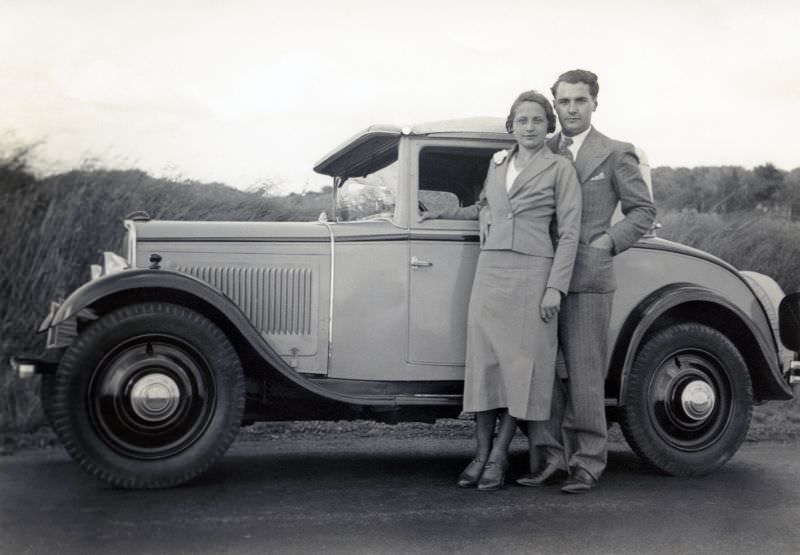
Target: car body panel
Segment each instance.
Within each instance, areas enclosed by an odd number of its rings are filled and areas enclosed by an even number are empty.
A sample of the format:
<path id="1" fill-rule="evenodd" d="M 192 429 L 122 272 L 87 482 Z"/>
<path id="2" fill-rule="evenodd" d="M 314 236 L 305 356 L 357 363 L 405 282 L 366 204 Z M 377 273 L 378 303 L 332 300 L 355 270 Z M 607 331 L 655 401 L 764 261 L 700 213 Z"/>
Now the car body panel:
<path id="1" fill-rule="evenodd" d="M 407 328 L 405 303 L 406 297 L 406 250 L 405 233 L 399 232 L 390 222 L 372 222 L 364 224 L 342 224 L 341 234 L 338 223 L 334 227 L 336 242 L 334 249 L 335 255 L 333 327 L 330 377 L 354 379 L 387 379 L 391 375 L 397 380 L 410 379 L 404 375 L 404 338 Z"/>
<path id="2" fill-rule="evenodd" d="M 462 241 L 458 236 L 455 240 L 435 235 L 431 237 L 414 236 L 409 243 L 409 256 L 418 264 L 432 264 L 428 266 L 411 266 L 409 273 L 408 322 L 408 360 L 410 364 L 451 367 L 447 368 L 434 368 L 429 371 L 444 374 L 449 379 L 463 377 L 466 347 L 466 321 L 472 281 L 480 248 L 476 236 Z"/>

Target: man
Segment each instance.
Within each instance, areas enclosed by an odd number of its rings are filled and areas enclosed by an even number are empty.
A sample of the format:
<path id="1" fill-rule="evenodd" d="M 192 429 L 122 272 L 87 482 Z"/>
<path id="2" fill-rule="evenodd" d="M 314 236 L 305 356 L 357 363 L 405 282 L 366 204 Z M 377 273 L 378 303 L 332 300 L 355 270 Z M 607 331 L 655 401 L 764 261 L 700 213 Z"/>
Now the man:
<path id="1" fill-rule="evenodd" d="M 606 466 L 607 452 L 607 434 L 604 393 L 607 353 L 607 335 L 613 296 L 616 287 L 612 257 L 628 248 L 650 229 L 656 212 L 638 166 L 639 161 L 632 145 L 610 139 L 591 127 L 591 118 L 597 107 L 598 82 L 596 74 L 585 70 L 573 70 L 560 75 L 551 90 L 562 131 L 547 142 L 550 149 L 573 160 L 582 189 L 583 209 L 578 252 L 568 293 L 563 303 L 559 317 L 559 341 L 566 369 L 565 392 L 561 393 L 557 383 L 550 422 L 533 424 L 531 432 L 539 453 L 531 453 L 531 460 L 545 459 L 539 471 L 519 479 L 521 485 L 536 486 L 554 482 L 567 471 L 569 475 L 562 487 L 564 493 L 581 493 L 593 489 Z M 612 226 L 610 220 L 618 202 L 625 217 Z M 566 397 L 561 403 L 557 399 L 561 394 Z"/>

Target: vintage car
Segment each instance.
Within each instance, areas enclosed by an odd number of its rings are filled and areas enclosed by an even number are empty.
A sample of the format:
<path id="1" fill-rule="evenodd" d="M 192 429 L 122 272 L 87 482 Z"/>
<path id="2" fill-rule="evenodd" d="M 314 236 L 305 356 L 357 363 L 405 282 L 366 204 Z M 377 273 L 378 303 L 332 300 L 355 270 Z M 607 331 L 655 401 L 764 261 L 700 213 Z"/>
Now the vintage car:
<path id="1" fill-rule="evenodd" d="M 324 158 L 313 169 L 332 178 L 332 205 L 316 222 L 224 222 L 152 221 L 142 212 L 127 219 L 123 256 L 105 252 L 103 266 L 94 267 L 91 280 L 53 307 L 38 331 L 48 333 L 48 354 L 13 361 L 21 375 L 42 374 L 41 396 L 45 413 L 67 451 L 85 470 L 117 487 L 171 487 L 199 475 L 223 455 L 242 424 L 260 420 L 363 419 L 390 422 L 456 417 L 460 414 L 468 299 L 479 249 L 477 221 L 421 219 L 423 210 L 475 203 L 493 153 L 513 144 L 500 118 L 479 118 L 399 127 L 379 124 L 359 133 Z M 738 270 L 712 255 L 650 235 L 614 259 L 618 282 L 608 339 L 606 399 L 609 418 L 620 422 L 628 443 L 643 460 L 656 469 L 675 476 L 708 473 L 728 461 L 746 437 L 754 403 L 791 398 L 799 341 L 796 297 L 786 297 L 782 318 L 777 314 L 784 293 L 770 277 Z"/>

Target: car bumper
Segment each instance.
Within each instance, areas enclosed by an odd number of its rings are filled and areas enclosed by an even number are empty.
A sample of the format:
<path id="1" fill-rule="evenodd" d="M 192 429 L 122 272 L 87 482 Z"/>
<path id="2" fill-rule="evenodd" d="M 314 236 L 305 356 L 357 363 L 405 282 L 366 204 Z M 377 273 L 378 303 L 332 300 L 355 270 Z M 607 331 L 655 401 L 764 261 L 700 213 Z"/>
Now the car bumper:
<path id="1" fill-rule="evenodd" d="M 30 378 L 37 374 L 43 374 L 54 373 L 58 365 L 58 361 L 53 360 L 49 358 L 25 354 L 12 356 L 10 359 L 10 364 L 13 370 L 20 378 L 25 379 Z"/>
<path id="2" fill-rule="evenodd" d="M 793 385 L 800 384 L 800 361 L 794 360 L 789 363 L 788 367 L 785 371 L 784 374 L 786 378 L 789 385 Z"/>

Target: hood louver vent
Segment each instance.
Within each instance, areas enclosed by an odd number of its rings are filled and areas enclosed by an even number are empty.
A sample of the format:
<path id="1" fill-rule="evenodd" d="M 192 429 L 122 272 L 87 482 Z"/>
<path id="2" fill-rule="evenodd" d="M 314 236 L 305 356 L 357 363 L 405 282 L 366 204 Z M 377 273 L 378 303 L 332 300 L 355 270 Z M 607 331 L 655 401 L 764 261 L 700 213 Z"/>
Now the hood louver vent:
<path id="1" fill-rule="evenodd" d="M 312 315 L 313 273 L 310 267 L 293 266 L 289 267 L 251 267 L 207 266 L 184 267 L 178 266 L 176 270 L 192 275 L 214 286 L 235 302 L 260 332 L 271 335 L 308 335 L 312 333 Z"/>

